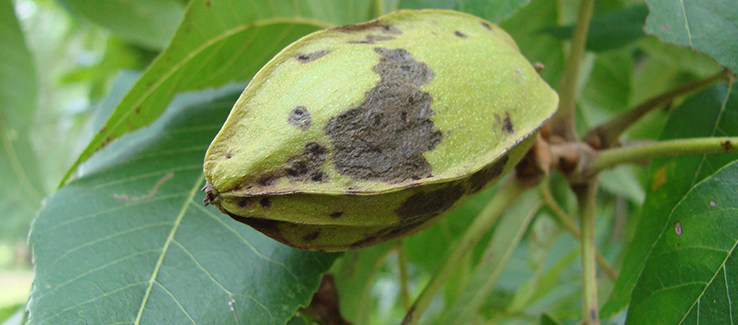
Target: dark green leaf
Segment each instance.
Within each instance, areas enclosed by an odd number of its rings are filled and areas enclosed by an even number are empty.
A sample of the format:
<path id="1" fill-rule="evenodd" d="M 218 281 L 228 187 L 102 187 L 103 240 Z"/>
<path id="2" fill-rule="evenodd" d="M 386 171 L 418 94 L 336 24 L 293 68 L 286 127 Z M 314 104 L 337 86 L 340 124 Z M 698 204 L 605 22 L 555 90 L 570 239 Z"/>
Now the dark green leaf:
<path id="1" fill-rule="evenodd" d="M 37 94 L 37 78 L 32 56 L 24 41 L 24 36 L 16 19 L 12 1 L 8 0 L 0 0 L 0 62 L 0 184 L 4 184 L 0 190 L 0 209 L 3 215 L 3 224 L 0 234 L 11 238 L 22 238 L 45 193 L 37 165 L 37 158 L 29 138 L 31 127 L 36 110 Z"/>
<path id="2" fill-rule="evenodd" d="M 674 226 L 669 220 L 670 214 L 679 201 L 683 199 L 694 185 L 723 166 L 738 158 L 738 155 L 713 154 L 715 155 L 699 155 L 654 159 L 651 164 L 649 175 L 650 183 L 638 226 L 633 240 L 629 245 L 621 272 L 609 299 L 603 308 L 602 315 L 607 318 L 625 307 L 630 299 L 632 290 L 642 273 L 645 262 L 658 238 L 663 231 Z M 693 96 L 686 101 L 672 113 L 662 134 L 661 139 L 672 139 L 717 136 L 738 136 L 738 95 L 725 85 L 715 85 Z"/>
<path id="3" fill-rule="evenodd" d="M 171 38 L 182 17 L 184 10 L 184 4 L 178 0 L 159 0 L 155 1 L 147 0 L 108 0 L 104 1 L 90 0 L 59 0 L 71 13 L 85 18 L 108 29 L 126 40 L 133 41 L 151 48 L 163 48 Z"/>
<path id="4" fill-rule="evenodd" d="M 674 208 L 668 218 L 668 226 L 662 229 L 658 239 L 651 249 L 640 279 L 633 290 L 632 301 L 628 311 L 627 324 L 733 324 L 733 319 L 738 317 L 738 287 L 738 253 L 735 249 L 738 243 L 738 160 L 726 166 L 691 189 Z"/>
<path id="5" fill-rule="evenodd" d="M 67 173 L 73 172 L 78 165 L 111 141 L 124 134 L 149 124 L 159 116 L 174 95 L 179 92 L 220 86 L 235 81 L 247 81 L 270 59 L 280 50 L 302 36 L 319 29 L 331 26 L 335 23 L 343 24 L 367 17 L 361 11 L 370 11 L 369 0 L 318 0 L 306 1 L 272 0 L 236 1 L 224 0 L 193 0 L 190 4 L 184 18 L 171 43 L 142 76 L 116 108 L 104 127 L 93 139 Z"/>
<path id="6" fill-rule="evenodd" d="M 495 23 L 505 20 L 518 10 L 519 8 L 528 4 L 532 0 L 400 0 L 398 5 L 402 8 L 423 9 L 431 8 L 442 9 L 450 9 L 464 12 L 481 17 Z"/>
<path id="7" fill-rule="evenodd" d="M 88 162 L 83 176 L 49 197 L 34 224 L 29 239 L 34 256 L 36 275 L 29 305 L 31 324 L 127 323 L 146 324 L 284 324 L 292 317 L 299 305 L 307 305 L 321 278 L 337 255 L 300 251 L 285 246 L 211 208 L 202 206 L 203 193 L 198 190 L 203 186 L 202 165 L 205 150 L 224 120 L 238 93 L 230 89 L 224 98 L 221 93 L 196 94 L 180 97 L 155 124 L 118 140 Z"/>
<path id="8" fill-rule="evenodd" d="M 643 28 L 648 12 L 646 5 L 635 5 L 629 7 L 594 17 L 592 19 L 587 38 L 586 48 L 590 51 L 601 52 L 619 48 L 627 45 L 645 36 Z M 563 27 L 547 28 L 541 32 L 549 33 L 561 39 L 571 39 L 573 32 L 573 26 L 567 26 Z"/>
<path id="9" fill-rule="evenodd" d="M 529 5 L 525 6 L 507 20 L 501 23 L 501 27 L 509 33 L 516 42 L 522 53 L 530 62 L 538 62 L 543 63 L 545 67 L 540 73 L 544 80 L 555 88 L 559 83 L 564 64 L 564 57 L 560 41 L 551 35 L 536 32 L 543 28 L 557 24 L 559 11 L 556 1 L 544 0 L 532 0 Z"/>
<path id="10" fill-rule="evenodd" d="M 736 22 L 738 15 L 738 5 L 732 0 L 706 0 L 694 1 L 672 0 L 647 0 L 650 11 L 645 28 L 647 33 L 657 36 L 661 41 L 689 47 L 712 57 L 719 63 L 735 72 L 738 72 L 738 26 Z"/>

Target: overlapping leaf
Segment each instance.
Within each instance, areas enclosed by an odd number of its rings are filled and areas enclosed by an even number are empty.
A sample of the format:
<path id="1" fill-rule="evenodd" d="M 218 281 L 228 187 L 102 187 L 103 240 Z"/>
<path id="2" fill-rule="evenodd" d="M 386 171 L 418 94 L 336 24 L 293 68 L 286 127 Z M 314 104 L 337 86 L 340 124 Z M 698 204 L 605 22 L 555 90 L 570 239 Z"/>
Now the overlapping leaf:
<path id="1" fill-rule="evenodd" d="M 159 0 L 155 1 L 145 0 L 109 0 L 105 1 L 87 0 L 59 0 L 68 10 L 74 14 L 85 18 L 110 30 L 124 39 L 136 42 L 145 46 L 153 48 L 163 48 L 171 38 L 184 13 L 184 5 L 182 1 L 176 0 Z"/>
<path id="2" fill-rule="evenodd" d="M 668 218 L 668 227 L 663 229 L 651 251 L 639 280 L 634 290 L 626 324 L 733 324 L 738 315 L 738 250 L 738 195 L 738 161 L 726 166 L 691 189 L 675 207 Z"/>
<path id="3" fill-rule="evenodd" d="M 650 169 L 650 184 L 637 229 L 633 240 L 629 245 L 620 275 L 608 301 L 603 308 L 602 315 L 606 317 L 615 313 L 625 307 L 630 299 L 632 290 L 644 271 L 644 264 L 649 255 L 653 255 L 653 247 L 663 230 L 675 226 L 669 222 L 669 216 L 674 208 L 687 194 L 693 186 L 723 166 L 738 158 L 736 154 L 696 155 L 656 159 L 652 161 Z M 661 139 L 671 139 L 716 136 L 738 136 L 738 96 L 728 85 L 716 85 L 693 96 L 673 112 L 662 134 Z"/>
<path id="4" fill-rule="evenodd" d="M 233 1 L 229 0 L 192 0 L 183 20 L 170 44 L 151 65 L 117 107 L 106 124 L 92 140 L 66 175 L 65 180 L 79 164 L 117 137 L 149 124 L 158 117 L 175 94 L 179 92 L 220 86 L 235 81 L 247 81 L 270 59 L 280 50 L 303 35 L 336 24 L 344 24 L 366 20 L 372 8 L 369 0 L 313 0 L 309 1 L 275 0 Z"/>
<path id="5" fill-rule="evenodd" d="M 201 169 L 205 150 L 222 123 L 240 91 L 240 87 L 223 98 L 217 93 L 188 95 L 175 101 L 172 108 L 153 125 L 120 139 L 87 163 L 84 175 L 50 196 L 33 226 L 30 237 L 37 272 L 29 304 L 30 324 L 128 323 L 133 324 L 285 324 L 299 307 L 307 303 L 317 287 L 322 272 L 326 271 L 336 256 L 295 250 L 270 239 L 210 207 L 203 207 L 200 189 L 204 184 Z"/>
<path id="6" fill-rule="evenodd" d="M 719 63 L 735 72 L 738 72 L 738 26 L 736 22 L 738 15 L 738 7 L 733 0 L 647 0 L 650 12 L 645 28 L 646 33 L 658 36 L 661 41 L 689 47 L 712 57 Z"/>
<path id="7" fill-rule="evenodd" d="M 0 190 L 0 208 L 3 212 L 4 222 L 0 234 L 16 237 L 27 229 L 27 225 L 39 207 L 44 191 L 37 166 L 37 159 L 29 139 L 30 128 L 36 109 L 37 94 L 36 73 L 32 56 L 24 43 L 24 36 L 16 19 L 12 1 L 8 0 L 0 0 L 0 183 L 4 184 Z"/>

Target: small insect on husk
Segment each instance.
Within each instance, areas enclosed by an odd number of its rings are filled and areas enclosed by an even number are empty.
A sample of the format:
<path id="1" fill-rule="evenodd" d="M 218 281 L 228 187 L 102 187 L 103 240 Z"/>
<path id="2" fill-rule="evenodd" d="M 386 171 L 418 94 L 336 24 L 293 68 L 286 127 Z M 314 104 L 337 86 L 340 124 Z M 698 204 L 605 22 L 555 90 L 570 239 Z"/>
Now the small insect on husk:
<path id="1" fill-rule="evenodd" d="M 209 147 L 204 162 L 206 204 L 214 204 L 219 210 L 287 245 L 307 250 L 340 251 L 362 247 L 413 234 L 429 227 L 472 196 L 499 180 L 515 166 L 533 142 L 534 134 L 555 111 L 559 96 L 544 82 L 507 33 L 495 25 L 471 15 L 445 10 L 402 10 L 362 24 L 327 29 L 307 35 L 281 51 L 256 74 L 235 105 L 224 125 Z"/>

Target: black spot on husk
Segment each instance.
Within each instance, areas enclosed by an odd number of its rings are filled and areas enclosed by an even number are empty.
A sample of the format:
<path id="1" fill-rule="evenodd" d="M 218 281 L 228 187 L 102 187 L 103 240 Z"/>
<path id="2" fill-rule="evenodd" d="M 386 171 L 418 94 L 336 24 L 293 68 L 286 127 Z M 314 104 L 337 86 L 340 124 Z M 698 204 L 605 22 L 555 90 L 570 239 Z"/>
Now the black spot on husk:
<path id="1" fill-rule="evenodd" d="M 305 241 L 312 241 L 318 238 L 320 234 L 320 231 L 317 231 L 307 234 L 301 238 Z"/>
<path id="2" fill-rule="evenodd" d="M 514 127 L 511 120 L 509 113 L 506 110 L 505 115 L 506 116 L 502 125 L 502 129 L 505 133 L 509 134 L 513 134 L 514 132 Z"/>
<path id="3" fill-rule="evenodd" d="M 293 181 L 307 182 L 314 181 L 323 181 L 327 178 L 322 171 L 321 167 L 325 160 L 327 155 L 327 149 L 315 142 L 310 142 L 306 144 L 305 149 L 302 155 L 296 156 L 289 159 L 285 167 L 285 170 L 287 178 Z"/>
<path id="4" fill-rule="evenodd" d="M 331 52 L 327 50 L 320 50 L 311 53 L 303 54 L 299 54 L 295 56 L 295 59 L 299 62 L 304 64 L 321 58 Z"/>
<path id="5" fill-rule="evenodd" d="M 334 149 L 333 162 L 337 172 L 357 180 L 366 180 L 396 183 L 411 179 L 430 177 L 433 168 L 423 157 L 424 152 L 432 150 L 443 140 L 443 134 L 436 129 L 430 118 L 434 113 L 431 107 L 432 99 L 429 93 L 421 91 L 417 88 L 430 82 L 433 78 L 433 72 L 425 63 L 416 61 L 405 49 L 390 49 L 378 47 L 374 49 L 380 56 L 380 62 L 372 68 L 381 78 L 379 83 L 365 94 L 364 101 L 357 106 L 330 120 L 325 128 L 326 134 L 331 138 Z"/>
<path id="6" fill-rule="evenodd" d="M 271 203 L 269 198 L 265 197 L 259 201 L 261 206 L 265 208 L 267 208 L 271 207 Z"/>
<path id="7" fill-rule="evenodd" d="M 308 130 L 311 124 L 311 115 L 305 106 L 298 106 L 291 110 L 288 120 L 289 123 L 298 128 L 304 130 Z"/>
<path id="8" fill-rule="evenodd" d="M 336 212 L 332 212 L 329 216 L 332 218 L 337 218 L 341 217 L 344 213 L 343 211 L 334 211 Z"/>
<path id="9" fill-rule="evenodd" d="M 454 35 L 461 38 L 466 38 L 468 37 L 464 34 L 458 31 L 456 31 L 455 30 Z"/>

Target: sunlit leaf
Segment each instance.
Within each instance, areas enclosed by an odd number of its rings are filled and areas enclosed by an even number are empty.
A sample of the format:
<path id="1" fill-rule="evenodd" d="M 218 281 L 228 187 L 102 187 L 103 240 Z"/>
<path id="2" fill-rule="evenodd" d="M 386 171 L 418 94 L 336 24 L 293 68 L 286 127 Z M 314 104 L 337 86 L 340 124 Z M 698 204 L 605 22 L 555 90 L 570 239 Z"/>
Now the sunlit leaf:
<path id="1" fill-rule="evenodd" d="M 203 185 L 202 162 L 206 148 L 226 117 L 239 92 L 240 87 L 235 91 L 186 95 L 175 100 L 169 110 L 153 125 L 120 139 L 87 163 L 84 175 L 50 196 L 34 224 L 29 239 L 34 256 L 36 275 L 29 305 L 30 324 L 126 323 L 141 324 L 285 324 L 299 307 L 307 304 L 319 282 L 321 273 L 328 269 L 336 255 L 299 251 L 283 245 L 213 209 L 203 206 L 200 189 Z"/>

